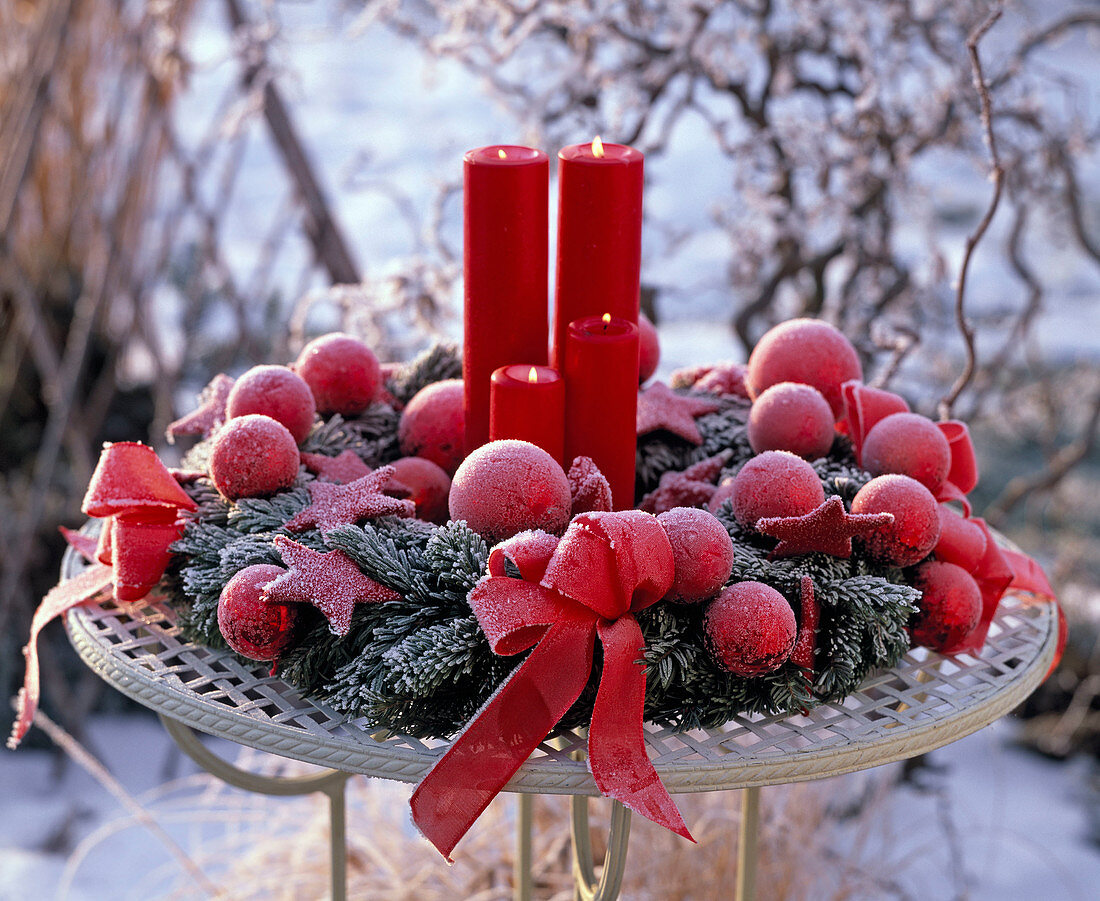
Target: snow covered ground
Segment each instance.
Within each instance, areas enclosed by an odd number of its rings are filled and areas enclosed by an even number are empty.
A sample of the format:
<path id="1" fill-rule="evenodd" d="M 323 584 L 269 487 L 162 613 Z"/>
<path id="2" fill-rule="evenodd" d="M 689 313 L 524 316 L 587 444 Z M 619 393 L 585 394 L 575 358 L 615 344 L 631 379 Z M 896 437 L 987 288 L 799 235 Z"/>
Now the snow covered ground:
<path id="1" fill-rule="evenodd" d="M 838 859 L 894 887 L 887 897 L 941 899 L 965 897 L 971 901 L 1087 901 L 1100 883 L 1100 853 L 1089 837 L 1089 806 L 1097 797 L 1084 789 L 1088 770 L 1085 760 L 1059 765 L 1013 747 L 1014 722 L 1004 720 L 931 755 L 931 768 L 919 772 L 917 788 L 907 784 L 883 794 L 852 822 L 840 821 L 831 840 Z M 158 837 L 142 826 L 100 785 L 72 763 L 58 782 L 49 753 L 24 750 L 5 754 L 0 771 L 0 901 L 61 897 L 78 900 L 160 897 L 180 883 L 191 888 L 172 897 L 206 897 Z M 175 750 L 158 722 L 150 716 L 102 716 L 91 722 L 90 735 L 104 762 L 131 794 L 141 798 L 160 825 L 199 863 L 211 860 L 211 843 L 233 848 L 236 834 L 253 835 L 294 808 L 304 823 L 322 813 L 320 802 L 266 798 L 218 788 Z M 899 764 L 836 779 L 830 785 L 830 806 L 836 813 L 898 776 Z M 374 782 L 368 790 L 392 812 L 383 828 L 407 821 L 408 785 Z M 352 803 L 351 831 L 370 827 Z M 232 760 L 236 752 L 227 742 L 215 742 L 216 751 Z M 244 887 L 226 886 L 229 898 L 244 894 Z M 732 809 L 739 803 L 736 794 L 726 795 Z"/>

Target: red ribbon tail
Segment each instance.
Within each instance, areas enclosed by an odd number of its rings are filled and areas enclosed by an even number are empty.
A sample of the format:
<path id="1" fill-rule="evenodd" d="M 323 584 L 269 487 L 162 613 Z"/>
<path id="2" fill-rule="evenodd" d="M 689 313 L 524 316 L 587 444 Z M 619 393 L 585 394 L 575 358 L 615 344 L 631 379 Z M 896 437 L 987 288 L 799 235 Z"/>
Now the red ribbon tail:
<path id="1" fill-rule="evenodd" d="M 617 800 L 636 813 L 694 842 L 679 811 L 646 754 L 642 726 L 645 691 L 645 672 L 640 662 L 645 646 L 640 627 L 632 615 L 624 615 L 613 621 L 599 620 L 598 629 L 604 652 L 603 671 L 593 711 L 588 743 L 590 768 L 596 783 L 602 794 Z"/>
<path id="2" fill-rule="evenodd" d="M 1056 669 L 1063 655 L 1068 636 L 1068 627 L 1064 612 L 1045 573 L 1037 562 L 1029 556 L 1010 550 L 1001 550 L 1012 572 L 1012 580 L 1009 587 L 1033 595 L 1032 603 L 1053 603 L 1059 618 L 1059 628 L 1058 639 L 1054 658 L 1044 680 Z"/>
<path id="3" fill-rule="evenodd" d="M 591 673 L 595 636 L 595 622 L 569 617 L 552 625 L 524 663 L 502 685 L 419 784 L 410 800 L 414 825 L 450 861 L 453 848 L 537 746 L 543 740 L 579 697 Z"/>
<path id="4" fill-rule="evenodd" d="M 33 721 L 40 695 L 40 686 L 37 647 L 38 635 L 49 622 L 71 608 L 90 601 L 111 585 L 112 571 L 108 565 L 96 564 L 75 577 L 59 584 L 49 591 L 40 604 L 33 617 L 28 642 L 24 649 L 26 667 L 24 683 L 17 700 L 18 713 L 7 747 L 14 750 L 25 735 Z"/>

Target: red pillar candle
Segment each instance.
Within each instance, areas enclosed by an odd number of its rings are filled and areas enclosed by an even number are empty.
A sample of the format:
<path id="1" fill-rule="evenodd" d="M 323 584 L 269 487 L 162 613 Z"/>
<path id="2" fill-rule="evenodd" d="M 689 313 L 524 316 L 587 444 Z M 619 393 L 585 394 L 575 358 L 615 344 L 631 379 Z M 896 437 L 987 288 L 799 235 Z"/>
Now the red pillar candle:
<path id="1" fill-rule="evenodd" d="M 634 504 L 639 339 L 637 326 L 625 318 L 607 315 L 586 317 L 570 323 L 564 343 L 564 370 L 566 406 L 565 465 L 579 455 L 590 456 L 609 482 L 614 510 L 631 509 Z"/>
<path id="2" fill-rule="evenodd" d="M 492 146 L 470 150 L 464 156 L 464 344 L 463 367 L 466 453 L 489 441 L 490 379 L 493 370 L 514 362 L 545 363 L 547 359 L 548 319 L 547 279 L 548 271 L 548 156 L 540 150 L 517 146 Z"/>
<path id="3" fill-rule="evenodd" d="M 498 368 L 492 373 L 489 439 L 493 441 L 501 439 L 521 439 L 537 445 L 546 451 L 559 462 L 563 463 L 565 384 L 557 371 L 548 367 L 525 364 L 515 364 Z"/>
<path id="4" fill-rule="evenodd" d="M 562 354 L 568 325 L 579 318 L 606 313 L 638 323 L 644 157 L 641 152 L 629 146 L 600 143 L 598 137 L 595 142 L 565 147 L 559 153 L 559 208 L 553 365 L 562 370 Z"/>

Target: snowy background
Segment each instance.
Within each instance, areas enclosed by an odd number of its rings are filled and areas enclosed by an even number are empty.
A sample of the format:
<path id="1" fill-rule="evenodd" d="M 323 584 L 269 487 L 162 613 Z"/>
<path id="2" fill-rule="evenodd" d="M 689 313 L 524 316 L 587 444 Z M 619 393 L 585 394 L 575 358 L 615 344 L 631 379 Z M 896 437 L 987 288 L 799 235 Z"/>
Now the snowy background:
<path id="1" fill-rule="evenodd" d="M 426 255 L 443 260 L 434 276 L 451 302 L 433 324 L 445 336 L 460 337 L 454 255 L 459 255 L 461 154 L 470 147 L 521 140 L 513 113 L 488 96 L 482 81 L 456 62 L 427 56 L 416 42 L 370 23 L 349 31 L 353 16 L 313 4 L 282 3 L 273 19 L 280 28 L 266 47 L 299 131 L 366 279 L 365 297 L 385 301 Z M 930 756 L 929 765 L 902 782 L 901 765 L 829 781 L 822 786 L 832 831 L 814 866 L 823 867 L 817 897 L 832 897 L 844 873 L 858 873 L 856 897 L 1011 899 L 1093 897 L 1100 880 L 1100 813 L 1089 759 L 1051 762 L 1017 746 L 1021 725 L 1008 719 Z M 29 748 L 0 758 L 0 899 L 204 896 L 159 836 L 137 823 L 102 783 L 48 751 Z M 187 853 L 217 873 L 231 867 L 226 854 L 245 856 L 249 845 L 277 835 L 304 858 L 300 869 L 324 880 L 323 809 L 318 802 L 246 798 L 196 773 L 150 716 L 111 714 L 92 718 L 87 745 Z M 657 223 L 675 223 L 688 239 L 656 226 L 647 230 L 644 280 L 661 288 L 662 375 L 681 365 L 744 355 L 728 327 L 728 234 L 715 224 L 711 206 L 730 186 L 713 176 L 720 164 L 701 124 L 689 121 L 677 130 L 665 152 L 647 171 L 646 209 Z M 283 318 L 302 309 L 310 331 L 325 330 L 330 307 L 302 308 L 299 299 L 326 292 L 306 242 L 286 240 L 269 262 L 271 227 L 286 193 L 281 163 L 270 142 L 243 126 L 218 152 L 237 154 L 231 195 L 220 194 L 217 180 L 199 181 L 204 203 L 221 212 L 219 235 L 234 279 L 242 286 L 261 276 Z M 1043 261 L 1048 282 L 1044 310 L 1029 347 L 1043 359 L 1095 366 L 1100 358 L 1100 278 L 1097 267 L 1083 265 L 1052 225 L 1048 245 L 1032 249 Z M 246 122 L 249 111 L 219 108 L 240 73 L 220 3 L 203 2 L 186 38 L 193 68 L 175 113 L 183 137 L 197 141 L 211 122 Z M 927 197 L 928 220 L 914 220 L 904 239 L 916 267 L 925 253 L 929 222 L 953 262 L 989 188 L 979 165 L 955 158 L 923 160 L 915 175 Z M 196 321 L 177 283 L 167 279 L 153 294 L 161 347 L 170 355 L 189 342 L 234 340 L 236 324 L 217 304 Z M 1088 111 L 1097 103 L 1096 45 L 1077 39 L 1041 59 L 1052 78 L 1075 80 L 1077 101 Z M 401 834 L 409 788 L 378 783 L 358 788 L 352 799 L 352 834 L 369 835 L 380 809 Z M 986 312 L 1012 305 L 1019 292 L 1002 260 L 990 254 L 975 259 L 973 303 Z M 415 321 L 402 320 L 385 331 L 395 350 L 403 352 L 425 337 Z M 1085 193 L 1092 222 L 1100 203 L 1096 151 L 1084 155 Z M 131 348 L 125 372 L 137 384 L 150 370 L 147 349 Z M 948 347 L 953 340 L 947 302 L 927 313 Z M 201 381 L 197 373 L 180 383 L 177 401 L 185 410 Z M 307 897 L 311 890 L 295 883 L 256 897 Z M 1081 604 L 1100 605 L 1096 586 L 1080 583 Z M 272 311 L 257 304 L 244 315 L 262 324 Z M 1009 223 L 997 220 L 990 240 L 1003 239 Z M 238 752 L 222 742 L 218 750 L 232 759 Z M 630 885 L 623 897 L 646 897 Z M 274 766 L 247 755 L 252 766 Z"/>

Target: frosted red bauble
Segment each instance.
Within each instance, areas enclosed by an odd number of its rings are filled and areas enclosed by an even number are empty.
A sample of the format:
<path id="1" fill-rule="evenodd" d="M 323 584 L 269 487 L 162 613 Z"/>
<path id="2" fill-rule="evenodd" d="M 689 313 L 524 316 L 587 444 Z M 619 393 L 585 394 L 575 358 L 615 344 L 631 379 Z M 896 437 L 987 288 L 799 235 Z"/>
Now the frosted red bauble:
<path id="1" fill-rule="evenodd" d="M 917 480 L 936 495 L 946 480 L 951 462 L 951 452 L 947 439 L 933 421 L 916 413 L 898 412 L 881 419 L 865 436 L 861 451 L 861 463 L 864 469 L 876 476 L 891 473 L 906 475 Z"/>
<path id="2" fill-rule="evenodd" d="M 676 603 L 693 603 L 707 599 L 717 593 L 730 577 L 734 554 L 732 541 L 727 531 L 713 514 L 697 508 L 676 507 L 657 516 L 671 543 L 674 559 L 674 582 L 665 598 Z"/>
<path id="3" fill-rule="evenodd" d="M 644 383 L 655 373 L 659 363 L 660 357 L 659 336 L 655 326 L 644 313 L 640 313 L 638 318 L 639 342 L 639 384 Z"/>
<path id="4" fill-rule="evenodd" d="M 810 385 L 820 391 L 829 404 L 836 420 L 844 414 L 841 386 L 848 380 L 862 380 L 862 367 L 854 347 L 838 329 L 820 320 L 801 318 L 781 323 L 767 332 L 756 345 L 749 358 L 745 381 L 752 397 L 758 397 L 765 389 L 782 382 L 796 382 Z"/>
<path id="5" fill-rule="evenodd" d="M 776 670 L 789 659 L 797 638 L 797 626 L 794 612 L 782 594 L 765 584 L 753 581 L 743 581 L 725 588 L 707 608 L 703 622 L 710 650 L 725 669 L 740 676 L 759 676 Z"/>
<path id="6" fill-rule="evenodd" d="M 316 338 L 304 347 L 294 365 L 294 369 L 308 385 L 314 397 L 318 411 L 326 414 L 337 413 L 343 416 L 352 416 L 363 412 L 377 398 L 382 381 L 380 364 L 372 350 L 360 340 L 343 333 L 331 333 Z"/>
<path id="7" fill-rule="evenodd" d="M 917 568 L 912 584 L 922 592 L 917 613 L 910 622 L 910 630 L 914 644 L 925 646 L 933 650 L 947 652 L 958 645 L 978 624 L 982 611 L 981 591 L 973 578 L 962 568 L 954 564 L 940 561 L 929 561 Z"/>
<path id="8" fill-rule="evenodd" d="M 752 529 L 760 518 L 800 516 L 809 513 L 824 502 L 824 489 L 818 476 L 811 465 L 796 455 L 783 451 L 768 451 L 750 459 L 730 482 L 720 486 L 708 504 L 710 511 L 716 510 L 727 497 L 731 499 L 734 517 L 743 525 Z"/>
<path id="9" fill-rule="evenodd" d="M 256 564 L 239 571 L 223 587 L 217 606 L 218 627 L 229 646 L 240 655 L 254 660 L 265 661 L 274 660 L 290 643 L 299 613 L 295 607 L 265 602 L 261 596 L 264 587 L 288 571 L 283 567 L 267 564 Z"/>
<path id="10" fill-rule="evenodd" d="M 284 425 L 265 415 L 249 414 L 231 419 L 215 434 L 209 465 L 209 475 L 218 489 L 227 499 L 268 496 L 291 486 L 298 476 L 300 459 L 297 444 L 290 432 Z"/>
<path id="11" fill-rule="evenodd" d="M 969 573 L 975 572 L 985 555 L 987 541 L 985 533 L 974 521 L 964 518 L 949 508 L 941 504 L 939 508 L 940 526 L 940 535 L 933 552 L 937 560 L 957 564 Z"/>
<path id="12" fill-rule="evenodd" d="M 570 486 L 564 470 L 550 454 L 533 444 L 519 440 L 507 439 L 487 443 L 470 454 L 456 471 L 449 494 L 449 511 L 451 520 L 465 520 L 468 526 L 491 542 L 497 542 L 526 530 L 540 530 L 559 534 L 569 522 L 571 506 Z"/>
<path id="13" fill-rule="evenodd" d="M 808 385 L 791 382 L 782 382 L 764 390 L 753 403 L 748 420 L 748 438 L 753 451 L 758 454 L 770 450 L 785 450 L 809 460 L 817 459 L 828 453 L 832 446 L 835 433 L 835 419 L 829 404 L 818 390 Z"/>
<path id="14" fill-rule="evenodd" d="M 395 469 L 390 481 L 403 485 L 410 490 L 407 497 L 416 504 L 416 518 L 439 524 L 446 523 L 448 516 L 448 498 L 452 480 L 439 465 L 422 457 L 404 457 L 389 463 Z"/>
<path id="15" fill-rule="evenodd" d="M 399 425 L 398 436 L 402 453 L 407 456 L 418 456 L 433 461 L 452 476 L 463 458 L 465 436 L 463 383 L 461 379 L 447 379 L 428 385 L 415 394 L 404 409 Z"/>
<path id="16" fill-rule="evenodd" d="M 936 545 L 940 532 L 939 506 L 930 491 L 919 482 L 907 476 L 892 474 L 876 477 L 862 487 L 852 500 L 851 512 L 855 514 L 888 513 L 894 515 L 894 522 L 881 528 L 875 532 L 857 539 L 869 556 L 883 564 L 905 567 L 915 564 L 928 555 Z"/>
<path id="17" fill-rule="evenodd" d="M 285 366 L 261 365 L 249 369 L 234 384 L 227 401 L 227 415 L 232 418 L 253 414 L 262 414 L 282 423 L 290 432 L 296 443 L 300 443 L 306 438 L 314 422 L 316 411 L 314 399 L 309 387 L 301 377 Z"/>

